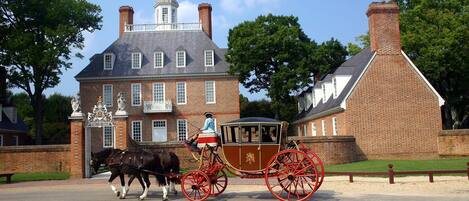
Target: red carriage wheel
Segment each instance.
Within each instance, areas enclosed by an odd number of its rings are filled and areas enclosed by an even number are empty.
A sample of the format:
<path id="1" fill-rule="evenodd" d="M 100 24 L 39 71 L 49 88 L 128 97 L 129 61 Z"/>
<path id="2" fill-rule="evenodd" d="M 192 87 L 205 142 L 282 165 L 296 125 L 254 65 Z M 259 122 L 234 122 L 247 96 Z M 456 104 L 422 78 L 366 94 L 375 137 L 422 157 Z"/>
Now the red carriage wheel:
<path id="1" fill-rule="evenodd" d="M 194 201 L 201 201 L 205 200 L 210 196 L 211 190 L 211 186 L 209 177 L 204 172 L 197 170 L 186 173 L 182 176 L 181 181 L 181 190 L 186 198 L 189 200 Z"/>
<path id="2" fill-rule="evenodd" d="M 213 175 L 211 179 L 211 196 L 217 196 L 224 192 L 225 188 L 226 189 L 228 182 L 228 178 L 226 174 L 223 170 L 219 170 L 217 174 Z"/>
<path id="3" fill-rule="evenodd" d="M 306 153 L 308 154 L 315 164 L 318 172 L 319 174 L 319 182 L 318 186 L 317 186 L 315 191 L 322 185 L 325 175 L 325 171 L 323 162 L 322 161 L 316 153 L 311 150 L 307 149 L 309 150 Z"/>
<path id="4" fill-rule="evenodd" d="M 319 175 L 314 162 L 306 153 L 296 150 L 288 149 L 290 150 L 283 150 L 272 157 L 265 172 L 265 182 L 270 192 L 279 200 L 297 200 L 302 201 L 311 198 L 317 188 L 319 182 L 318 177 Z M 275 177 L 274 179 L 270 179 L 270 177 Z"/>

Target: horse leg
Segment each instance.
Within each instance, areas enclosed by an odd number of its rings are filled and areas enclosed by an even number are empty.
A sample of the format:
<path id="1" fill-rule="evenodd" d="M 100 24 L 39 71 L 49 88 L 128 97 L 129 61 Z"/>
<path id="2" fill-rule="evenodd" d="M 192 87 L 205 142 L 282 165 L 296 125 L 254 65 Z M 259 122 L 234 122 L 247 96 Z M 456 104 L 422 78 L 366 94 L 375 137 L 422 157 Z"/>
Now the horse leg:
<path id="1" fill-rule="evenodd" d="M 121 185 L 122 192 L 120 198 L 121 199 L 125 199 L 127 191 L 126 188 L 125 184 L 126 185 L 125 181 L 124 174 L 121 173 L 119 176 L 120 177 Z"/>
<path id="2" fill-rule="evenodd" d="M 139 197 L 139 200 L 142 200 L 146 198 L 147 196 L 149 184 L 150 183 L 148 177 L 148 175 L 143 174 L 143 182 L 145 186 L 143 194 Z"/>
<path id="3" fill-rule="evenodd" d="M 113 171 L 111 171 L 111 175 L 108 181 L 108 185 L 109 184 L 111 189 L 116 195 L 118 197 L 120 196 L 120 192 L 119 191 L 118 192 L 116 188 L 112 183 L 112 182 L 119 174 L 117 172 Z"/>
<path id="4" fill-rule="evenodd" d="M 136 175 L 136 177 L 141 185 L 142 189 L 144 190 L 145 188 L 145 184 L 141 176 L 142 175 Z M 129 185 L 130 187 L 130 184 Z"/>
<path id="5" fill-rule="evenodd" d="M 168 195 L 167 197 L 168 193 L 168 188 L 169 190 L 168 185 L 168 181 L 167 177 L 165 177 L 165 181 L 163 187 L 162 186 L 163 190 L 163 201 L 169 200 L 168 199 Z"/>
<path id="6" fill-rule="evenodd" d="M 173 195 L 177 195 L 177 191 L 175 187 L 175 183 L 173 179 L 172 178 L 168 178 L 170 182 L 169 186 L 170 184 L 170 190 L 175 194 Z"/>

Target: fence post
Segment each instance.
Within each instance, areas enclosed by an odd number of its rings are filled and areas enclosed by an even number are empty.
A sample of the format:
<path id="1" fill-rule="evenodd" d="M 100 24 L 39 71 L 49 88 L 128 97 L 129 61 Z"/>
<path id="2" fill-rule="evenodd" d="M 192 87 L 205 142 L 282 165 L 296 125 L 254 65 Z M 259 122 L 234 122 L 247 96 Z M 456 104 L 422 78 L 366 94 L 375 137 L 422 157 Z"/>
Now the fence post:
<path id="1" fill-rule="evenodd" d="M 429 182 L 432 183 L 434 182 L 433 177 L 433 173 L 429 173 Z"/>
<path id="2" fill-rule="evenodd" d="M 467 169 L 468 181 L 469 179 L 469 162 L 467 162 Z"/>
<path id="3" fill-rule="evenodd" d="M 394 184 L 394 175 L 393 166 L 392 164 L 388 164 L 388 169 L 389 167 L 388 171 L 389 181 L 390 184 Z"/>
<path id="4" fill-rule="evenodd" d="M 349 174 L 349 182 L 352 183 L 353 183 L 353 174 Z"/>

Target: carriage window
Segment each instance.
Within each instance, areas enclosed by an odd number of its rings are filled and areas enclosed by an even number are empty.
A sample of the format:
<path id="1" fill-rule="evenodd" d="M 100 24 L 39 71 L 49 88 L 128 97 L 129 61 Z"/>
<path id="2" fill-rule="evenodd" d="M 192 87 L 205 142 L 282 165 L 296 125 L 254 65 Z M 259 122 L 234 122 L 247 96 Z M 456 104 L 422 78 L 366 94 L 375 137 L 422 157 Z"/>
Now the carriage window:
<path id="1" fill-rule="evenodd" d="M 259 143 L 259 137 L 260 135 L 259 128 L 256 124 L 255 126 L 243 126 L 241 129 L 242 144 L 243 143 Z"/>
<path id="2" fill-rule="evenodd" d="M 264 126 L 262 126 L 262 138 L 261 138 L 263 143 L 278 143 L 278 139 L 277 141 L 279 131 L 279 127 L 277 126 L 271 125 L 273 126 L 266 125 Z"/>
<path id="3" fill-rule="evenodd" d="M 237 143 L 239 135 L 239 128 L 236 126 L 224 126 L 223 129 L 223 137 L 224 143 Z"/>

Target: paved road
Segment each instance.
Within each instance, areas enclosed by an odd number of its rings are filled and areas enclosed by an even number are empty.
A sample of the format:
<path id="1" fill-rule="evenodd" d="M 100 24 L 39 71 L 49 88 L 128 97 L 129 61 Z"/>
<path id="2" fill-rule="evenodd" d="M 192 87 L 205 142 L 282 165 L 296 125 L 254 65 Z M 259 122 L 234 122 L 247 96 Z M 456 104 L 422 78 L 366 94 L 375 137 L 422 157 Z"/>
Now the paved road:
<path id="1" fill-rule="evenodd" d="M 387 184 L 385 179 L 380 178 L 372 179 L 365 179 L 355 178 L 355 183 L 351 184 L 347 182 L 345 177 L 330 178 L 314 196 L 312 200 L 352 200 L 350 201 L 377 200 L 383 201 L 392 200 L 399 200 L 434 201 L 438 200 L 461 201 L 465 201 L 469 200 L 469 181 L 463 177 L 446 178 L 438 180 L 437 176 L 433 184 L 428 183 L 424 178 L 420 178 L 413 181 L 406 181 L 409 179 L 397 179 L 398 184 L 392 185 Z M 30 182 L 5 185 L 0 185 L 0 200 L 17 201 L 101 201 L 120 200 L 113 196 L 111 191 L 105 180 L 70 180 L 68 181 Z M 243 180 L 230 178 L 231 184 L 223 194 L 216 198 L 209 199 L 212 200 L 275 200 L 271 195 L 263 184 L 262 180 Z M 152 185 L 148 200 L 161 200 L 162 194 L 160 189 Z M 126 200 L 136 200 L 141 190 L 137 185 L 133 185 Z M 180 193 L 177 195 L 170 195 L 170 200 L 186 200 Z"/>

